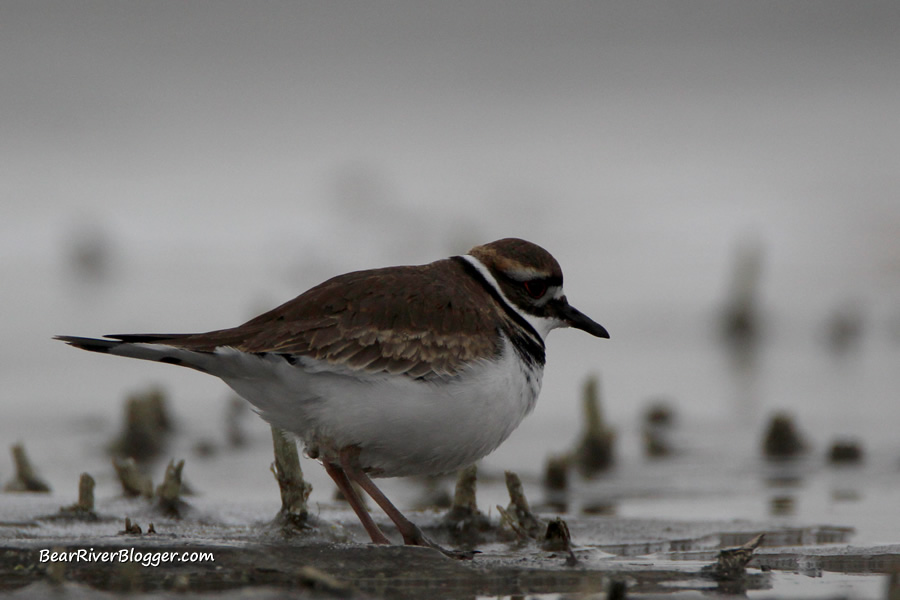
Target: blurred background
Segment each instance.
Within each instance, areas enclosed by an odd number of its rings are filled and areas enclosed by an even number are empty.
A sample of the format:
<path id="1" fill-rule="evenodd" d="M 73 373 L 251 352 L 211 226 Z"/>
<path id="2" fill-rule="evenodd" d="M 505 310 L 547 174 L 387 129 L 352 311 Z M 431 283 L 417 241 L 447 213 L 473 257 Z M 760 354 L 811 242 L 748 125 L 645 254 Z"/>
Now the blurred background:
<path id="1" fill-rule="evenodd" d="M 503 236 L 524 237 L 549 249 L 564 267 L 568 300 L 611 331 L 609 342 L 566 330 L 551 335 L 543 391 L 537 410 L 487 463 L 490 468 L 539 472 L 547 452 L 567 450 L 581 428 L 580 389 L 588 374 L 599 374 L 604 416 L 618 429 L 623 461 L 640 456 L 639 418 L 649 402 L 663 397 L 693 432 L 684 447 L 732 448 L 735 456 L 757 456 L 764 425 L 775 410 L 793 414 L 818 450 L 840 437 L 858 439 L 896 475 L 900 338 L 900 5 L 893 2 L 477 2 L 409 2 L 61 1 L 15 0 L 0 2 L 0 382 L 2 389 L 1 441 L 23 440 L 41 463 L 100 451 L 88 434 L 117 427 L 123 395 L 151 384 L 163 384 L 184 427 L 200 436 L 217 436 L 229 391 L 217 380 L 184 370 L 81 353 L 49 339 L 55 334 L 200 331 L 235 325 L 338 273 L 370 267 L 429 262 Z"/>

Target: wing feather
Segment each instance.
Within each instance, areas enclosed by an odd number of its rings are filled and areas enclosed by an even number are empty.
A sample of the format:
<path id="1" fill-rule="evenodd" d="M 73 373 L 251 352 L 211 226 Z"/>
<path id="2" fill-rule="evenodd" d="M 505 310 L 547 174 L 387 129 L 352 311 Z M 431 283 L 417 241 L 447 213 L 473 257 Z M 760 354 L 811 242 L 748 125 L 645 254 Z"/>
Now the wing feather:
<path id="1" fill-rule="evenodd" d="M 154 342 L 192 350 L 209 351 L 225 346 L 252 353 L 277 353 L 311 358 L 366 372 L 402 373 L 417 378 L 455 375 L 471 361 L 496 355 L 502 348 L 495 332 L 499 309 L 488 293 L 454 261 L 446 259 L 426 265 L 411 267 L 394 267 L 349 273 L 324 282 L 290 301 L 235 328 L 190 335 L 154 338 Z"/>

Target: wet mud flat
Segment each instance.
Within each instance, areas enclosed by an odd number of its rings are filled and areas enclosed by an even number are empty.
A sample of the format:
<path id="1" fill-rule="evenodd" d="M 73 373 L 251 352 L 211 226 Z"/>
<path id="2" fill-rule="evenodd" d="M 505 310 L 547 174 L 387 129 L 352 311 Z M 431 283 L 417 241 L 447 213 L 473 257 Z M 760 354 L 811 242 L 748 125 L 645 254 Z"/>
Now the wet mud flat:
<path id="1" fill-rule="evenodd" d="M 12 446 L 13 472 L 0 495 L 0 595 L 12 597 L 117 597 L 124 593 L 153 598 L 337 597 L 354 598 L 518 598 L 569 599 L 651 597 L 886 598 L 900 597 L 900 530 L 895 516 L 900 497 L 893 443 L 876 448 L 865 462 L 857 455 L 837 460 L 812 451 L 795 424 L 776 414 L 758 452 L 758 436 L 739 424 L 716 428 L 699 423 L 675 427 L 672 416 L 658 407 L 630 432 L 632 442 L 603 422 L 596 383 L 584 386 L 585 432 L 564 454 L 548 456 L 542 476 L 539 462 L 518 460 L 523 477 L 486 466 L 478 467 L 478 503 L 475 495 L 476 467 L 459 472 L 455 481 L 412 478 L 393 482 L 392 497 L 405 511 L 430 539 L 449 549 L 479 551 L 464 561 L 433 549 L 373 545 L 348 505 L 336 498 L 327 476 L 313 468 L 305 481 L 296 446 L 276 431 L 243 429 L 230 408 L 227 440 L 211 443 L 189 431 L 173 429 L 156 392 L 128 399 L 124 431 L 112 437 L 68 426 L 59 426 L 61 453 L 52 453 L 46 440 L 28 446 L 38 459 L 31 463 L 23 445 Z M 395 542 L 400 542 L 387 518 L 372 506 L 372 517 Z M 530 509 L 525 492 L 536 497 L 536 509 Z"/>
<path id="2" fill-rule="evenodd" d="M 323 485 L 313 497 L 300 472 L 296 447 L 275 435 L 275 462 L 271 464 L 271 442 L 262 437 L 250 443 L 250 452 L 221 450 L 210 459 L 195 455 L 183 483 L 184 461 L 170 461 L 158 487 L 136 469 L 133 460 L 110 460 L 101 452 L 72 454 L 58 464 L 46 463 L 56 475 L 43 479 L 20 447 L 13 447 L 17 473 L 0 496 L 0 595 L 7 597 L 117 597 L 124 593 L 153 598 L 209 597 L 222 598 L 513 598 L 580 599 L 628 597 L 699 597 L 744 595 L 771 598 L 893 598 L 900 593 L 900 546 L 893 516 L 897 504 L 891 455 L 867 468 L 857 466 L 835 469 L 813 459 L 724 461 L 718 454 L 682 453 L 660 461 L 632 460 L 592 478 L 570 477 L 560 499 L 552 460 L 542 481 L 533 471 L 523 483 L 515 473 L 478 472 L 480 507 L 475 498 L 475 468 L 459 473 L 452 498 L 445 493 L 453 482 L 438 481 L 451 508 L 439 508 L 433 497 L 422 509 L 407 511 L 428 537 L 446 548 L 478 551 L 468 560 L 453 559 L 432 548 L 372 545 L 351 509 Z M 395 488 L 402 506 L 415 506 L 430 482 L 410 480 Z M 84 472 L 77 481 L 78 501 L 72 504 L 74 489 L 46 485 L 73 479 L 73 469 L 82 463 L 98 475 L 96 503 L 93 477 Z M 244 462 L 273 465 L 255 485 L 245 483 L 250 470 Z M 400 542 L 386 516 L 373 509 L 373 517 L 394 542 Z M 524 493 L 544 494 L 532 511 Z M 750 508 L 764 517 L 735 517 Z M 281 491 L 281 511 L 275 507 L 276 488 Z M 157 461 L 148 471 L 159 473 L 164 465 Z"/>
<path id="3" fill-rule="evenodd" d="M 22 493 L 7 509 L 0 525 L 0 593 L 14 597 L 41 597 L 53 590 L 65 592 L 65 597 L 115 596 L 124 592 L 150 594 L 154 597 L 182 597 L 186 594 L 215 597 L 293 597 L 408 598 L 544 597 L 586 598 L 614 596 L 744 594 L 760 590 L 768 596 L 791 597 L 799 590 L 835 597 L 835 589 L 851 589 L 850 597 L 883 597 L 890 585 L 888 575 L 900 571 L 900 546 L 856 547 L 848 543 L 853 530 L 835 526 L 795 527 L 763 522 L 735 521 L 680 521 L 620 518 L 615 516 L 566 516 L 572 541 L 571 550 L 547 550 L 541 540 L 517 539 L 501 526 L 482 534 L 472 560 L 452 559 L 431 548 L 371 545 L 347 508 L 324 507 L 303 529 L 287 529 L 282 521 L 221 515 L 202 503 L 184 518 L 167 517 L 137 500 L 117 499 L 101 504 L 91 517 L 59 518 L 58 505 L 52 497 Z M 725 575 L 715 569 L 723 549 L 740 546 L 764 533 L 745 566 Z M 453 541 L 439 510 L 413 513 L 427 535 L 444 545 Z M 538 518 L 552 519 L 554 515 L 538 514 Z M 126 530 L 124 514 L 131 514 Z"/>

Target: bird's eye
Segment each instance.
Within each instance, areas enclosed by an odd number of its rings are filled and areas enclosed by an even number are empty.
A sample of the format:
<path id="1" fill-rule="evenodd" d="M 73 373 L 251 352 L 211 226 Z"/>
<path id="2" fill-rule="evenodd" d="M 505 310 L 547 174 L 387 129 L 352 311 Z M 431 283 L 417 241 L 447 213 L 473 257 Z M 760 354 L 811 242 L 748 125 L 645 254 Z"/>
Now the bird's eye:
<path id="1" fill-rule="evenodd" d="M 529 296 L 534 299 L 539 299 L 544 296 L 548 287 L 545 281 L 537 280 L 530 280 L 524 282 L 524 289 Z"/>

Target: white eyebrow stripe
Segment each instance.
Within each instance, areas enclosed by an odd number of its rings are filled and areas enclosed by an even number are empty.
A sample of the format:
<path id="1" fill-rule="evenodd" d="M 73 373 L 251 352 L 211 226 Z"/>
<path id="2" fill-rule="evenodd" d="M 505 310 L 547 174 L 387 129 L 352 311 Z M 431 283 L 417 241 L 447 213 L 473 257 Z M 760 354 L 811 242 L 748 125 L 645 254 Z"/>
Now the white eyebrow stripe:
<path id="1" fill-rule="evenodd" d="M 529 268 L 527 269 L 517 269 L 513 271 L 505 272 L 506 275 L 515 281 L 522 282 L 534 279 L 543 279 L 548 274 Z"/>

